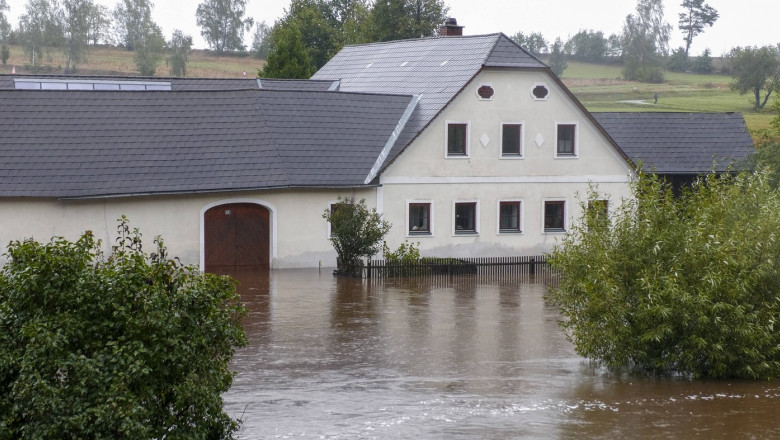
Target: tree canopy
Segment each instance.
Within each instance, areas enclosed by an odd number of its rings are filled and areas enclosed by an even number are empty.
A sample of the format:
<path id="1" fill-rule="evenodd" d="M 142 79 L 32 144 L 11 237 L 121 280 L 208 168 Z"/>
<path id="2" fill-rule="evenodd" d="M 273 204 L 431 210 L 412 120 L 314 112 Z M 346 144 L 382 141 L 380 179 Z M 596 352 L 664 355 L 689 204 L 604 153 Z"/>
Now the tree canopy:
<path id="1" fill-rule="evenodd" d="M 325 210 L 323 218 L 329 222 L 331 227 L 331 242 L 338 255 L 338 267 L 343 273 L 354 274 L 362 266 L 360 258 L 369 257 L 379 252 L 382 248 L 384 236 L 390 231 L 390 223 L 382 219 L 380 214 L 374 209 L 368 209 L 364 199 L 357 200 L 353 197 L 340 198 L 334 208 Z"/>
<path id="2" fill-rule="evenodd" d="M 583 217 L 554 251 L 550 262 L 562 275 L 558 286 L 549 294 L 565 318 L 563 324 L 579 353 L 614 369 L 631 367 L 658 373 L 680 373 L 697 377 L 766 379 L 780 376 L 780 334 L 775 327 L 780 320 L 780 259 L 780 241 L 772 237 L 780 237 L 780 193 L 771 187 L 765 173 L 711 175 L 676 196 L 660 177 L 643 174 L 633 186 L 633 197 L 612 210 L 609 221 L 584 203 Z M 594 192 L 588 200 L 604 199 Z"/>
<path id="3" fill-rule="evenodd" d="M 668 51 L 668 44 L 672 26 L 664 21 L 664 10 L 662 0 L 638 0 L 635 14 L 628 15 L 624 25 L 621 43 L 624 64 L 623 71 L 623 78 L 645 82 L 658 83 L 663 81 L 662 58 Z"/>
<path id="4" fill-rule="evenodd" d="M 772 46 L 762 47 L 737 47 L 731 50 L 728 56 L 732 79 L 731 88 L 741 94 L 752 93 L 754 106 L 756 110 L 764 108 L 773 91 L 780 86 L 780 48 Z"/>
<path id="5" fill-rule="evenodd" d="M 153 27 L 157 26 L 152 19 L 151 13 L 153 5 L 150 0 L 121 0 L 116 6 L 113 12 L 115 31 L 119 40 L 119 44 L 124 46 L 128 50 L 134 50 L 137 43 L 140 39 L 144 38 Z"/>
<path id="6" fill-rule="evenodd" d="M 238 301 L 233 280 L 201 272 L 195 267 L 184 266 L 168 256 L 161 238 L 151 254 L 143 253 L 140 233 L 121 219 L 117 245 L 107 258 L 100 253 L 99 245 L 88 231 L 73 243 L 60 237 L 43 244 L 30 240 L 12 242 L 7 249 L 9 260 L 0 273 L 0 439 L 84 438 L 139 439 L 188 438 L 232 438 L 238 426 L 223 410 L 222 394 L 230 388 L 233 376 L 228 367 L 236 347 L 247 344 L 240 322 L 246 311 Z"/>
<path id="7" fill-rule="evenodd" d="M 173 76 L 186 76 L 186 69 L 189 52 L 191 49 L 193 42 L 192 37 L 183 33 L 182 31 L 177 29 L 173 32 L 171 40 L 167 43 L 169 56 L 166 61 L 170 69 L 170 74 Z"/>
<path id="8" fill-rule="evenodd" d="M 58 45 L 62 37 L 62 13 L 54 2 L 50 0 L 28 0 L 24 14 L 20 16 L 18 35 L 32 64 L 33 70 L 35 70 L 39 58 L 50 53 L 50 49 Z"/>
<path id="9" fill-rule="evenodd" d="M 316 68 L 308 51 L 303 42 L 302 34 L 295 24 L 275 28 L 271 33 L 275 48 L 269 53 L 263 68 L 258 71 L 258 76 L 269 78 L 308 79 L 316 72 Z"/>
<path id="10" fill-rule="evenodd" d="M 244 18 L 246 7 L 246 0 L 204 0 L 198 6 L 196 13 L 197 24 L 202 28 L 201 34 L 213 50 L 219 53 L 230 51 L 244 50 L 243 37 L 244 32 L 250 30 L 253 24 L 253 18 Z"/>
<path id="11" fill-rule="evenodd" d="M 704 3 L 704 0 L 684 0 L 681 4 L 685 12 L 679 13 L 679 28 L 682 32 L 686 43 L 685 51 L 687 57 L 694 37 L 704 32 L 705 25 L 711 27 L 719 17 L 718 11 L 709 5 Z"/>

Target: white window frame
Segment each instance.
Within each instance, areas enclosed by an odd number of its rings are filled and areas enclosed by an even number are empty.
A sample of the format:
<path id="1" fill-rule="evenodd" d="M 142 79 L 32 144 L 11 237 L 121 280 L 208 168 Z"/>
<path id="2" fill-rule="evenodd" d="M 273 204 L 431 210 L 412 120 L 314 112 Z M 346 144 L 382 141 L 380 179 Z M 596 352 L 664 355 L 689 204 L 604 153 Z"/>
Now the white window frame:
<path id="1" fill-rule="evenodd" d="M 525 233 L 525 222 L 524 217 L 525 203 L 522 198 L 512 198 L 508 199 L 499 199 L 496 204 L 496 235 L 520 235 Z M 519 231 L 509 231 L 501 229 L 501 203 L 519 203 L 519 211 L 518 213 Z"/>
<path id="2" fill-rule="evenodd" d="M 567 199 L 563 197 L 556 197 L 552 198 L 543 198 L 541 204 L 541 232 L 543 235 L 556 234 L 565 234 L 568 230 L 569 224 L 568 220 L 568 216 L 569 204 Z M 546 206 L 547 202 L 563 202 L 563 219 L 562 217 L 563 229 L 561 230 L 547 230 L 545 226 Z"/>
<path id="3" fill-rule="evenodd" d="M 553 152 L 556 159 L 575 159 L 579 157 L 580 151 L 579 133 L 580 133 L 579 123 L 576 121 L 556 121 L 554 129 L 554 137 L 555 139 Z M 559 155 L 558 150 L 558 127 L 561 125 L 574 125 L 574 154 L 570 155 L 567 154 Z"/>
<path id="4" fill-rule="evenodd" d="M 480 204 L 478 199 L 463 199 L 461 200 L 453 200 L 451 207 L 451 233 L 454 238 L 456 236 L 461 237 L 473 237 L 479 235 L 480 231 Z M 475 203 L 474 231 L 458 232 L 456 230 L 456 204 Z"/>
<path id="5" fill-rule="evenodd" d="M 499 159 L 504 160 L 521 160 L 525 158 L 524 149 L 525 125 L 525 121 L 507 121 L 505 122 L 500 122 L 499 129 L 499 135 L 500 139 L 499 146 Z M 519 155 L 504 155 L 503 150 L 503 129 L 504 125 L 520 125 L 520 136 Z"/>
<path id="6" fill-rule="evenodd" d="M 405 235 L 407 238 L 411 238 L 434 237 L 434 200 L 406 200 L 405 229 Z M 429 204 L 429 216 L 428 220 L 429 224 L 429 232 L 421 232 L 415 233 L 410 230 L 410 204 Z"/>
<path id="7" fill-rule="evenodd" d="M 446 120 L 444 126 L 444 157 L 447 159 L 469 159 L 471 150 L 470 145 L 470 122 L 462 121 L 450 120 Z M 465 142 L 465 155 L 450 155 L 448 151 L 448 146 L 449 126 L 450 124 L 466 125 Z"/>

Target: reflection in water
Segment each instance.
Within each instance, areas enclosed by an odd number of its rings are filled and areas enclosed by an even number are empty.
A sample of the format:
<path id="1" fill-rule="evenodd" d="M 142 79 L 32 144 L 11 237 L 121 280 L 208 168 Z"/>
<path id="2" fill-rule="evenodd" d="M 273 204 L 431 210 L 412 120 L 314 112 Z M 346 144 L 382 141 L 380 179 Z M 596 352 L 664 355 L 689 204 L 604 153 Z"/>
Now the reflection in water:
<path id="1" fill-rule="evenodd" d="M 780 438 L 780 421 L 776 417 L 780 396 L 780 382 L 692 382 L 677 378 L 620 377 L 605 372 L 576 355 L 558 326 L 559 312 L 544 302 L 545 285 L 530 283 L 432 285 L 413 281 L 373 284 L 359 280 L 335 278 L 327 271 L 289 270 L 235 274 L 242 282 L 239 292 L 251 311 L 245 323 L 250 346 L 237 352 L 232 365 L 237 374 L 232 390 L 224 396 L 227 411 L 244 420 L 241 438 L 444 439 L 707 438 Z"/>

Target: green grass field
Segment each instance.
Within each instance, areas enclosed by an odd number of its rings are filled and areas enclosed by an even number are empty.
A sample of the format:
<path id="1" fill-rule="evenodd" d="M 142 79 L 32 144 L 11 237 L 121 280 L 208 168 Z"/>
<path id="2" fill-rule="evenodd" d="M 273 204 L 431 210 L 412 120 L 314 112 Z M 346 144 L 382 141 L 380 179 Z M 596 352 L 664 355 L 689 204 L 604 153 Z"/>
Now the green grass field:
<path id="1" fill-rule="evenodd" d="M 645 84 L 620 79 L 621 67 L 616 65 L 605 65 L 568 61 L 568 67 L 562 76 L 562 80 L 572 91 L 588 110 L 596 112 L 601 111 L 654 111 L 677 112 L 738 112 L 742 113 L 751 131 L 770 128 L 770 121 L 777 115 L 768 109 L 762 112 L 753 112 L 751 97 L 732 91 L 729 86 L 731 80 L 730 76 L 665 72 L 665 82 L 660 84 Z M 653 104 L 656 92 L 659 97 L 657 104 Z"/>
<path id="2" fill-rule="evenodd" d="M 739 112 L 743 114 L 751 131 L 769 128 L 770 122 L 775 115 L 771 110 L 756 113 L 752 109 L 752 101 L 748 95 L 741 95 L 729 89 L 730 77 L 716 74 L 708 75 L 665 72 L 665 82 L 661 84 L 647 84 L 621 80 L 621 66 L 568 61 L 568 67 L 561 78 L 589 111 L 661 111 L 684 112 Z M 206 51 L 193 51 L 188 58 L 187 75 L 193 77 L 243 77 L 254 77 L 265 62 L 251 57 L 217 56 Z M 132 52 L 110 47 L 98 47 L 91 50 L 86 61 L 79 66 L 76 74 L 89 75 L 136 75 Z M 7 64 L 0 67 L 0 73 L 10 73 L 14 67 L 18 74 L 31 73 L 29 60 L 20 46 L 11 46 L 11 56 Z M 51 56 L 40 59 L 41 73 L 61 74 L 64 64 L 64 58 L 61 52 L 52 51 Z M 157 75 L 164 76 L 169 74 L 168 66 L 163 61 L 158 68 Z M 657 104 L 653 104 L 653 96 L 657 93 L 659 97 Z"/>

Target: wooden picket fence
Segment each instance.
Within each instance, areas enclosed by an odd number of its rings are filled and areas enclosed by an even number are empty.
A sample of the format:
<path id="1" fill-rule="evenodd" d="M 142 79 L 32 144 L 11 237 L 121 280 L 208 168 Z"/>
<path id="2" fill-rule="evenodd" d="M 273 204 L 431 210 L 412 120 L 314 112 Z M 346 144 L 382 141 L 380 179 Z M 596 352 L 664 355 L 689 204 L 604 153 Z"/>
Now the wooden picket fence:
<path id="1" fill-rule="evenodd" d="M 524 256 L 477 258 L 423 258 L 415 262 L 389 263 L 384 260 L 369 260 L 363 268 L 363 277 L 367 279 L 415 278 L 448 279 L 454 277 L 469 277 L 481 280 L 506 279 L 520 279 L 536 277 L 548 278 L 555 275 L 547 262 L 545 254 L 534 256 Z"/>

